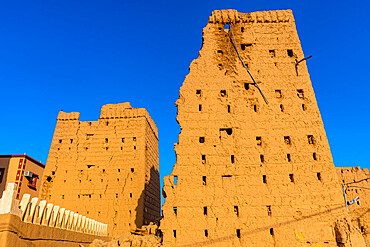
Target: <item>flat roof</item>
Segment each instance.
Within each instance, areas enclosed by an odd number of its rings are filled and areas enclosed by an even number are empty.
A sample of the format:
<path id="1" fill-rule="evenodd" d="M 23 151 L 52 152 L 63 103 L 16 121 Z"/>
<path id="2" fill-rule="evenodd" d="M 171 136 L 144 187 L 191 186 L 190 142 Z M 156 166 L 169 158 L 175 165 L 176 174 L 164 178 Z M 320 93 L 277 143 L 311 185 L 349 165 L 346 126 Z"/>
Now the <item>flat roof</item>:
<path id="1" fill-rule="evenodd" d="M 45 165 L 38 161 L 27 155 L 0 155 L 0 158 L 8 158 L 19 157 L 23 157 L 29 160 L 30 160 L 40 166 L 44 168 L 45 166 Z"/>

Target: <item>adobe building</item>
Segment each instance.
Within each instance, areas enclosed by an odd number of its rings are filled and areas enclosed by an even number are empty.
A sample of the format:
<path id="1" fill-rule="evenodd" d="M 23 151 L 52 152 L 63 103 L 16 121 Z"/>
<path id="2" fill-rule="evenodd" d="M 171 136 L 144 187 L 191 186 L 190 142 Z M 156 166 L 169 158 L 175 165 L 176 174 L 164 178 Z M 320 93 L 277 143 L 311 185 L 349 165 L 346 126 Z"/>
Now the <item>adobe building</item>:
<path id="1" fill-rule="evenodd" d="M 182 85 L 176 105 L 178 109 L 177 119 L 181 129 L 175 148 L 177 159 L 171 175 L 165 177 L 163 192 L 165 199 L 161 224 L 164 246 L 356 246 L 365 246 L 358 228 L 350 225 L 341 186 L 333 162 L 327 138 L 308 72 L 302 49 L 291 10 L 284 10 L 248 13 L 240 13 L 235 10 L 215 10 L 203 31 L 203 43 L 198 57 L 190 64 L 190 71 Z"/>
<path id="2" fill-rule="evenodd" d="M 76 213 L 82 214 L 108 225 L 108 232 L 110 236 L 124 233 L 153 221 L 159 220 L 160 214 L 160 192 L 158 146 L 158 131 L 153 121 L 146 110 L 142 108 L 133 108 L 127 103 L 104 105 L 101 109 L 101 114 L 98 121 L 79 121 L 79 113 L 75 112 L 70 113 L 60 112 L 58 118 L 47 161 L 42 187 L 41 199 L 45 199 L 52 203 L 68 208 L 73 208 Z"/>
<path id="3" fill-rule="evenodd" d="M 352 220 L 353 224 L 358 226 L 362 233 L 365 238 L 367 246 L 370 246 L 370 217 L 369 213 L 370 209 L 370 190 L 370 172 L 367 168 L 362 169 L 359 167 L 338 167 L 337 171 L 345 190 L 346 194 L 347 204 L 354 202 L 348 207 Z"/>
<path id="4" fill-rule="evenodd" d="M 38 197 L 41 185 L 41 180 L 45 167 L 45 165 L 26 155 L 0 155 L 0 196 L 1 198 L 4 190 L 5 190 L 8 183 L 15 183 L 17 186 L 17 192 L 16 197 L 17 199 L 22 198 L 24 194 L 29 194 L 33 197 Z"/>

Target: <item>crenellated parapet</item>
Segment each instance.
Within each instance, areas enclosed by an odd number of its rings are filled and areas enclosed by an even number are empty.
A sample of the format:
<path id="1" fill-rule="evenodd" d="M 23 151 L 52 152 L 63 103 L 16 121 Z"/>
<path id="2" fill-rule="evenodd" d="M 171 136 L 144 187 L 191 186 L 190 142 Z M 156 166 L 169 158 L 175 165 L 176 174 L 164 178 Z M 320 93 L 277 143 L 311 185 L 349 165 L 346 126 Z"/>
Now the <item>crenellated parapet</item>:
<path id="1" fill-rule="evenodd" d="M 60 111 L 57 118 L 58 121 L 62 121 L 75 120 L 79 120 L 80 114 L 79 112 L 73 112 L 69 113 L 61 111 Z"/>
<path id="2" fill-rule="evenodd" d="M 294 18 L 291 10 L 264 11 L 260 11 L 249 13 L 240 13 L 233 9 L 226 9 L 222 10 L 217 10 L 213 11 L 211 17 L 210 15 L 208 23 L 220 23 L 224 24 L 237 23 L 267 23 L 294 22 Z"/>
<path id="3" fill-rule="evenodd" d="M 12 214 L 18 216 L 23 222 L 28 223 L 63 229 L 76 232 L 99 236 L 107 236 L 107 225 L 84 216 L 56 205 L 49 203 L 45 200 L 40 200 L 37 198 L 31 198 L 29 194 L 25 194 L 20 201 L 16 199 L 16 193 L 17 185 L 14 183 L 8 183 L 7 187 L 3 194 L 3 196 L 0 200 L 0 214 Z"/>

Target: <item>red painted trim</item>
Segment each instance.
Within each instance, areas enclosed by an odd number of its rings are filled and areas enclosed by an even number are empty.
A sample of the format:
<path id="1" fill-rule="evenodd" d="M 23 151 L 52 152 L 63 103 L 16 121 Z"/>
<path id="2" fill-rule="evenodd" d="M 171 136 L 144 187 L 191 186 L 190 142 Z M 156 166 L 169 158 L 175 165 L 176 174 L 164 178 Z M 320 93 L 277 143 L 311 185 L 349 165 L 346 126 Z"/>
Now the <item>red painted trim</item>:
<path id="1" fill-rule="evenodd" d="M 34 159 L 27 155 L 0 155 L 0 158 L 6 158 L 19 157 L 23 157 L 32 161 L 38 165 L 44 168 L 45 166 L 45 165 L 38 161 Z"/>

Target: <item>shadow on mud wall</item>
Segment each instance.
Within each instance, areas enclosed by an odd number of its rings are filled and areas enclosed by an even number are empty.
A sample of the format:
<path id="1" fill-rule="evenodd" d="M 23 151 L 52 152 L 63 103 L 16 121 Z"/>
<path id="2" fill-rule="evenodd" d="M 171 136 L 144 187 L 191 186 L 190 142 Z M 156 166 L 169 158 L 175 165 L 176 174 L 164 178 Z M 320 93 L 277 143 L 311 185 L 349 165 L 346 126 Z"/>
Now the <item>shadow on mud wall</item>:
<path id="1" fill-rule="evenodd" d="M 145 180 L 146 180 L 143 191 L 142 191 L 137 203 L 137 207 L 135 208 L 136 214 L 135 224 L 139 228 L 143 226 L 143 225 L 147 225 L 151 222 L 155 224 L 159 224 L 160 216 L 160 183 L 159 172 L 152 166 L 150 170 L 145 176 Z"/>

